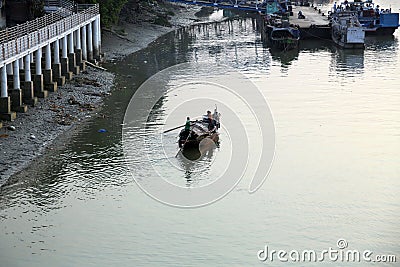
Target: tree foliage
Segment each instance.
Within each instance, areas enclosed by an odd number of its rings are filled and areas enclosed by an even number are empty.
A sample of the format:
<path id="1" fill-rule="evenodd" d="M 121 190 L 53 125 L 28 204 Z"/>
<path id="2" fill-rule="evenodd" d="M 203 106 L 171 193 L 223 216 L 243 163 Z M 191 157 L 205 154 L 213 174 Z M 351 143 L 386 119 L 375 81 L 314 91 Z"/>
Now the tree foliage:
<path id="1" fill-rule="evenodd" d="M 129 0 L 79 0 L 76 2 L 83 4 L 93 4 L 98 3 L 100 4 L 100 8 L 101 20 L 102 24 L 107 27 L 111 26 L 112 24 L 116 24 L 118 21 L 121 10 L 123 7 L 128 1 Z"/>

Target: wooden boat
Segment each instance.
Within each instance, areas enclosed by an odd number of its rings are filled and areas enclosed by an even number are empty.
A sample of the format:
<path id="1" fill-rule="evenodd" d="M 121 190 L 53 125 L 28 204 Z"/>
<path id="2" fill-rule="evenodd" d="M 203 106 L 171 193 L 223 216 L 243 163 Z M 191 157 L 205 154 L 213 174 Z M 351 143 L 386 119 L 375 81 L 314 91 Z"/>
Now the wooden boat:
<path id="1" fill-rule="evenodd" d="M 204 115 L 202 120 L 198 120 L 191 123 L 190 131 L 186 131 L 183 128 L 180 133 L 178 142 L 180 150 L 184 154 L 194 154 L 198 156 L 197 158 L 204 154 L 207 151 L 218 146 L 219 139 L 219 135 L 218 130 L 220 127 L 220 122 L 219 120 L 220 116 L 216 108 L 212 116 L 215 123 L 215 130 L 209 132 L 209 119 Z"/>
<path id="2" fill-rule="evenodd" d="M 343 11 L 341 12 L 337 12 L 332 14 L 331 19 L 331 30 L 332 40 L 340 47 L 346 49 L 365 49 L 365 32 L 362 26 L 358 20 L 356 13 L 351 11 Z"/>
<path id="3" fill-rule="evenodd" d="M 272 15 L 267 17 L 266 29 L 267 41 L 269 45 L 273 48 L 281 50 L 286 51 L 298 48 L 299 44 L 300 36 L 300 30 L 296 27 L 290 24 L 288 20 L 284 19 L 280 16 Z"/>

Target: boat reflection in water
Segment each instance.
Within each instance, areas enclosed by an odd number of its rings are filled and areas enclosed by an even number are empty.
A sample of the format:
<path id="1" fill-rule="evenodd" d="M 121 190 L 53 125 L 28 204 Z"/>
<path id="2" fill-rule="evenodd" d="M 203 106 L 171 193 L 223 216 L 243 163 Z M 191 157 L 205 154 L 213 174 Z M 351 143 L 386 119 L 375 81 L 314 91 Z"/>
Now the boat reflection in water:
<path id="1" fill-rule="evenodd" d="M 215 152 L 218 147 L 219 149 L 219 143 L 215 143 L 209 138 L 205 138 L 199 144 L 198 148 L 185 149 L 178 152 L 177 158 L 180 166 L 185 172 L 185 177 L 187 181 L 187 186 L 191 186 L 195 182 L 192 177 L 196 177 L 196 173 L 201 172 L 208 172 L 215 158 L 216 154 Z"/>
<path id="2" fill-rule="evenodd" d="M 281 63 L 281 67 L 285 68 L 289 67 L 292 63 L 292 61 L 297 60 L 299 55 L 299 49 L 294 49 L 287 51 L 283 51 L 279 49 L 270 48 L 269 51 L 271 55 L 273 60 Z"/>
<path id="3" fill-rule="evenodd" d="M 344 50 L 333 46 L 332 51 L 333 63 L 337 72 L 347 72 L 343 74 L 346 76 L 351 76 L 351 74 L 358 73 L 362 73 L 364 68 L 364 54 L 365 54 L 364 50 Z"/>

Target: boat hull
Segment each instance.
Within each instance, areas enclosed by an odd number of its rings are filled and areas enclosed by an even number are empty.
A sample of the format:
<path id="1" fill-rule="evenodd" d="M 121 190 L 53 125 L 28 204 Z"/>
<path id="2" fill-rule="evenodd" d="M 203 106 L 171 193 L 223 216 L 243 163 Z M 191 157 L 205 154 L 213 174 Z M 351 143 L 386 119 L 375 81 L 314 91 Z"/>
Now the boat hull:
<path id="1" fill-rule="evenodd" d="M 334 39 L 335 44 L 341 48 L 346 49 L 350 49 L 348 50 L 355 49 L 353 50 L 365 49 L 365 44 L 363 43 L 346 43 L 335 40 Z"/>
<path id="2" fill-rule="evenodd" d="M 365 32 L 366 36 L 388 36 L 393 35 L 397 28 L 398 27 L 381 27 L 379 28 L 375 28 L 371 29 L 369 28 L 365 28 Z"/>
<path id="3" fill-rule="evenodd" d="M 267 25 L 266 30 L 267 39 L 267 43 L 270 47 L 284 51 L 296 49 L 299 47 L 300 32 L 298 29 L 292 28 L 279 28 L 271 25 Z M 284 32 L 285 37 L 280 37 L 274 35 L 283 35 L 281 34 L 277 34 L 277 32 Z M 295 32 L 298 36 L 292 35 L 292 32 Z"/>
<path id="4" fill-rule="evenodd" d="M 196 160 L 203 156 L 203 155 L 207 154 L 207 152 L 216 148 L 219 141 L 219 136 L 217 133 L 213 133 L 215 134 L 201 138 L 201 140 L 192 140 L 188 141 L 181 146 L 181 151 L 182 155 L 186 158 L 190 160 Z"/>
<path id="5" fill-rule="evenodd" d="M 281 40 L 273 39 L 269 42 L 271 43 L 271 47 L 276 48 L 274 49 L 284 50 L 284 51 L 297 49 L 299 46 L 299 40 L 285 39 Z"/>

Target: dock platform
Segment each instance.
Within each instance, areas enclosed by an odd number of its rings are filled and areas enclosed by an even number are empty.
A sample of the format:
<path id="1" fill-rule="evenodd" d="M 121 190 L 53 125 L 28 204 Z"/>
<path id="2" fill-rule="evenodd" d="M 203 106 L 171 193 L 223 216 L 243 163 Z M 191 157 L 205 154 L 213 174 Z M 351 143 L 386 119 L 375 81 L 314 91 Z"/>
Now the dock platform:
<path id="1" fill-rule="evenodd" d="M 320 13 L 312 7 L 298 6 L 293 6 L 293 16 L 290 16 L 289 20 L 291 24 L 299 26 L 301 39 L 331 39 L 331 29 L 327 15 L 327 14 L 322 15 L 322 12 Z M 305 17 L 304 19 L 299 19 L 298 16 L 300 10 Z"/>

